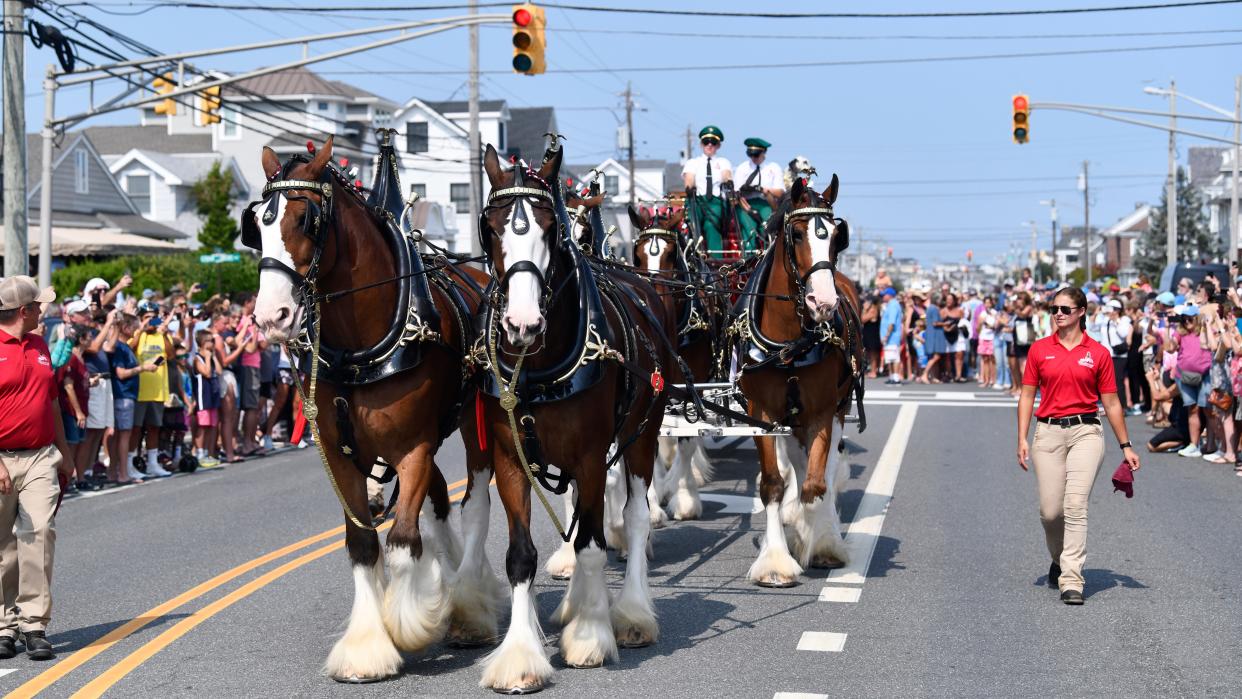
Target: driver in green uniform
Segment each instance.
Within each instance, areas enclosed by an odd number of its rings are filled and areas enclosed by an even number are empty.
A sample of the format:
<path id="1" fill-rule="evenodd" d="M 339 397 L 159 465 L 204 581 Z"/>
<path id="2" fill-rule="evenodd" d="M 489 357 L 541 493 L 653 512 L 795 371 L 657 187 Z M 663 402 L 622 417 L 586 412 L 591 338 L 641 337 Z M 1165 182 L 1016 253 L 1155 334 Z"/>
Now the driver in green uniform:
<path id="1" fill-rule="evenodd" d="M 739 165 L 735 174 L 735 182 L 741 183 L 737 189 L 736 215 L 741 235 L 744 252 L 757 251 L 765 227 L 775 205 L 784 193 L 782 170 L 776 163 L 766 162 L 766 153 L 771 144 L 764 139 L 752 137 L 744 140 L 748 160 Z"/>
<path id="2" fill-rule="evenodd" d="M 732 164 L 725 158 L 717 155 L 724 133 L 716 126 L 710 125 L 703 128 L 699 134 L 703 154 L 686 162 L 683 168 L 683 181 L 687 189 L 687 197 L 694 196 L 697 210 L 697 223 L 708 253 L 719 258 L 723 249 L 723 236 L 725 224 L 725 199 L 721 192 L 727 192 L 732 180 Z"/>

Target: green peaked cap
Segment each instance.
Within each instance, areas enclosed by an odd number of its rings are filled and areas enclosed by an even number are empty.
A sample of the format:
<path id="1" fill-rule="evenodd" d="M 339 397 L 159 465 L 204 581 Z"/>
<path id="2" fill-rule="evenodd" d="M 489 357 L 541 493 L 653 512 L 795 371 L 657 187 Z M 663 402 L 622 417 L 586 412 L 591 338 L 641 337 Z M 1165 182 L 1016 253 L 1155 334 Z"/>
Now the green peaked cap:
<path id="1" fill-rule="evenodd" d="M 711 136 L 723 141 L 724 139 L 723 133 L 720 128 L 714 125 L 707 125 L 699 133 L 699 138 L 702 139 Z"/>
<path id="2" fill-rule="evenodd" d="M 771 147 L 771 144 L 762 138 L 752 137 L 744 140 L 744 145 L 749 147 L 767 149 Z"/>

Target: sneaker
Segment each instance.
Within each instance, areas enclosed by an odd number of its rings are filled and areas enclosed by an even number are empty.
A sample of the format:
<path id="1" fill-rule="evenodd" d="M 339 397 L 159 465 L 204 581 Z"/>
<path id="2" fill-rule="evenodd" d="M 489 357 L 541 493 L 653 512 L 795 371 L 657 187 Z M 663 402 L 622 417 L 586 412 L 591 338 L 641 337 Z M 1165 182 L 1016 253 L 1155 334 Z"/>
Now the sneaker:
<path id="1" fill-rule="evenodd" d="M 199 468 L 206 469 L 214 468 L 220 466 L 220 461 L 210 456 L 206 456 L 199 459 Z"/>
<path id="2" fill-rule="evenodd" d="M 1193 458 L 1202 456 L 1202 453 L 1197 445 L 1191 443 L 1177 452 L 1180 456 Z"/>
<path id="3" fill-rule="evenodd" d="M 160 478 L 165 478 L 173 475 L 172 473 L 158 464 L 155 464 L 147 467 L 147 477 Z"/>
<path id="4" fill-rule="evenodd" d="M 1129 416 L 1137 416 L 1143 414 L 1142 408 L 1139 406 L 1134 406 L 1129 409 L 1125 412 Z"/>
<path id="5" fill-rule="evenodd" d="M 23 634 L 24 643 L 28 657 L 32 660 L 41 661 L 51 660 L 55 657 L 52 645 L 46 638 L 44 631 L 30 631 Z"/>
<path id="6" fill-rule="evenodd" d="M 270 434 L 268 435 L 264 435 L 262 442 L 262 448 L 269 452 L 273 451 L 275 448 L 273 440 Z"/>
<path id="7" fill-rule="evenodd" d="M 1067 605 L 1080 605 L 1084 604 L 1084 598 L 1082 592 L 1078 590 L 1067 590 L 1061 593 L 1060 600 Z"/>

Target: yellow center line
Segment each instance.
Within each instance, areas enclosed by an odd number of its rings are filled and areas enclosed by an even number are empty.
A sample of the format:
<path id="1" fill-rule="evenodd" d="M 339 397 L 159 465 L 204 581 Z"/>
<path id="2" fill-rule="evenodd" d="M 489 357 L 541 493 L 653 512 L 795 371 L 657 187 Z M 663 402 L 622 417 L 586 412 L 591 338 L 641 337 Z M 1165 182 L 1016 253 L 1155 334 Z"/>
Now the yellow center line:
<path id="1" fill-rule="evenodd" d="M 99 697 L 119 681 L 143 663 L 206 620 L 285 575 L 334 551 L 343 548 L 344 540 L 314 550 L 288 562 L 258 577 L 183 619 L 127 656 L 72 695 L 73 699 L 93 699 Z M 450 502 L 457 502 L 464 498 L 464 490 L 450 497 Z M 394 524 L 391 520 L 377 528 L 377 532 L 390 528 Z M 453 489 L 465 481 L 449 486 Z"/>
<path id="2" fill-rule="evenodd" d="M 243 563 L 164 602 L 131 619 L 91 642 L 81 649 L 25 683 L 7 695 L 5 699 L 23 699 L 34 696 L 69 673 L 107 650 L 117 643 L 153 623 L 183 605 L 255 569 L 298 550 L 343 533 L 346 528 L 342 525 L 293 543 Z M 463 479 L 448 485 L 450 491 L 465 485 L 467 480 Z M 455 498 L 460 499 L 464 492 Z"/>

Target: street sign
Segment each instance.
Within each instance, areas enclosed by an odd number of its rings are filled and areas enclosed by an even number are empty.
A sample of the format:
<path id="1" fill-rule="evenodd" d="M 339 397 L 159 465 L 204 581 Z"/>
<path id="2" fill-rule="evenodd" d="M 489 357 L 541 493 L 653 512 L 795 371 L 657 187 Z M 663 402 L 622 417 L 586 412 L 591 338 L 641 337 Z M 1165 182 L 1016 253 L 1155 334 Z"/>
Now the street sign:
<path id="1" fill-rule="evenodd" d="M 216 253 L 199 255 L 200 263 L 205 264 L 217 264 L 240 261 L 240 253 L 225 253 L 220 252 Z"/>

